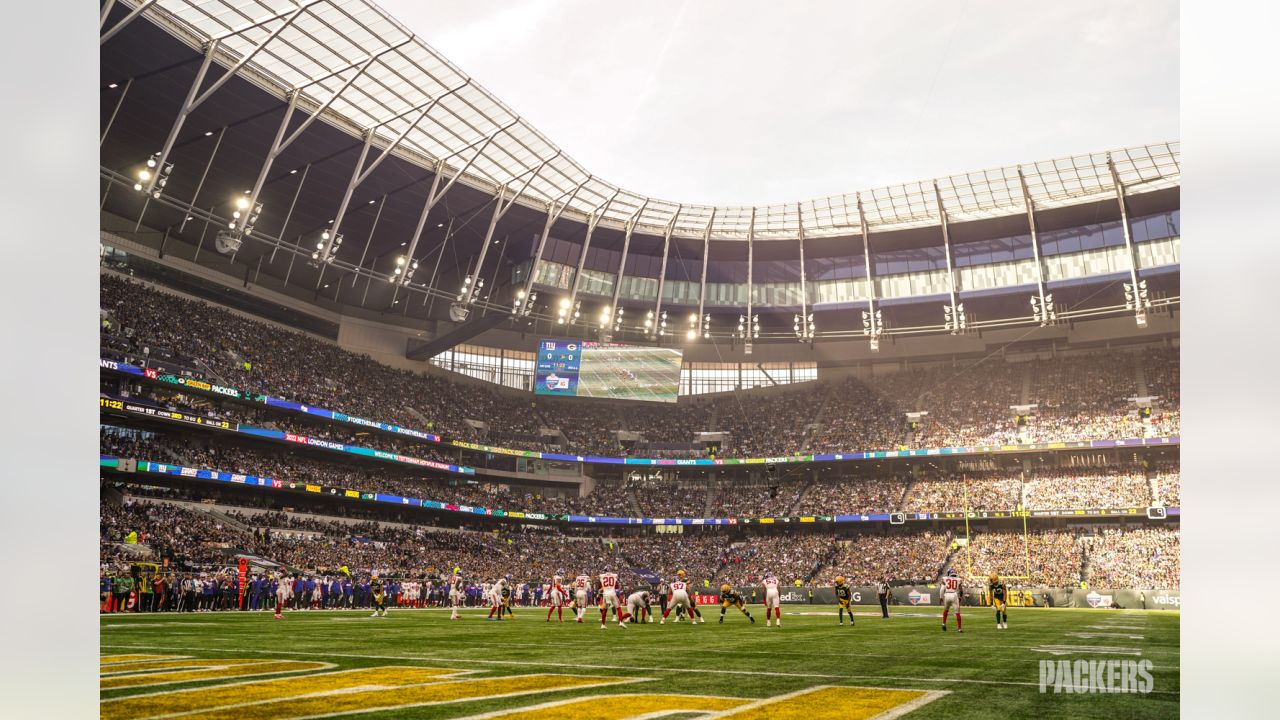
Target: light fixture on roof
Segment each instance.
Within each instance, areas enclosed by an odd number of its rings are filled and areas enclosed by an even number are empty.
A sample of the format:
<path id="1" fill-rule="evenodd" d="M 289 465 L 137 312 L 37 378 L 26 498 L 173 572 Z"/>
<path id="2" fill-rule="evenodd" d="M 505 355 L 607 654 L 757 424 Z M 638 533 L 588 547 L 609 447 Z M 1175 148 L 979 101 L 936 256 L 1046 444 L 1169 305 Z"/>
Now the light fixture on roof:
<path id="1" fill-rule="evenodd" d="M 880 343 L 880 339 L 883 331 L 883 320 L 881 311 L 878 309 L 871 313 L 867 311 L 862 311 L 863 332 L 870 340 L 870 348 L 872 352 L 878 352 Z"/>
<path id="2" fill-rule="evenodd" d="M 209 137 L 213 135 L 213 132 L 211 131 L 206 131 L 204 134 L 205 137 Z"/>
<path id="3" fill-rule="evenodd" d="M 402 285 L 410 281 L 419 264 L 418 261 L 412 259 L 406 256 L 397 256 L 396 261 L 397 267 L 393 269 L 393 273 L 388 280 Z"/>
<path id="4" fill-rule="evenodd" d="M 581 315 L 581 301 L 576 300 L 572 301 L 569 297 L 562 297 L 558 303 L 557 318 L 557 324 L 563 324 L 578 320 Z"/>
<path id="5" fill-rule="evenodd" d="M 958 303 L 954 305 L 944 305 L 944 329 L 954 335 L 961 333 L 967 328 L 967 320 L 963 303 Z"/>
<path id="6" fill-rule="evenodd" d="M 113 82 L 113 83 L 108 84 L 107 88 L 112 89 L 116 89 L 118 86 L 118 84 Z"/>
<path id="7" fill-rule="evenodd" d="M 167 161 L 163 167 L 159 167 L 161 152 L 156 152 L 145 161 L 145 166 L 139 169 L 136 174 L 137 180 L 133 186 L 134 190 L 140 192 L 149 192 L 153 198 L 160 199 L 173 168 L 173 163 Z"/>
<path id="8" fill-rule="evenodd" d="M 330 264 L 334 261 L 343 241 L 343 236 L 341 233 L 333 234 L 327 229 L 322 231 L 320 238 L 316 245 L 317 249 L 312 255 L 312 266 L 318 266 L 321 264 Z"/>
<path id="9" fill-rule="evenodd" d="M 515 299 L 513 301 L 512 314 L 516 316 L 523 317 L 529 316 L 531 313 L 537 298 L 537 291 L 529 292 L 526 297 L 526 293 L 522 288 L 517 290 Z"/>
<path id="10" fill-rule="evenodd" d="M 232 200 L 232 219 L 228 224 L 229 229 L 235 232 L 241 237 L 250 236 L 262 211 L 262 204 L 255 202 L 250 209 L 250 193 L 247 191 Z"/>
<path id="11" fill-rule="evenodd" d="M 1042 298 L 1037 295 L 1032 295 L 1030 301 L 1033 311 L 1033 318 L 1041 327 L 1053 324 L 1056 320 L 1056 312 L 1052 294 L 1047 294 Z"/>
<path id="12" fill-rule="evenodd" d="M 816 335 L 816 326 L 813 313 L 806 315 L 795 314 L 793 321 L 793 329 L 798 341 L 812 343 Z"/>
<path id="13" fill-rule="evenodd" d="M 1147 328 L 1147 310 L 1151 308 L 1151 303 L 1146 279 L 1137 281 L 1136 290 L 1134 284 L 1124 283 L 1124 291 L 1126 302 L 1126 309 L 1134 311 L 1136 324 L 1140 328 Z"/>

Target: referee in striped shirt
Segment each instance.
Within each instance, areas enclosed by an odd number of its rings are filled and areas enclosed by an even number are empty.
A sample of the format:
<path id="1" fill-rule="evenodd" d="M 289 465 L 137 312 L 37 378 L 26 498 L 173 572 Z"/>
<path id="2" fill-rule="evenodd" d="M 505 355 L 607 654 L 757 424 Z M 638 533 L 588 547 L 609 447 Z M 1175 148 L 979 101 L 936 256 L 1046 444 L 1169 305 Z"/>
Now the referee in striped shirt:
<path id="1" fill-rule="evenodd" d="M 889 614 L 887 606 L 890 592 L 889 583 L 889 579 L 887 576 L 882 579 L 877 588 L 878 597 L 882 612 L 882 619 L 889 619 Z"/>

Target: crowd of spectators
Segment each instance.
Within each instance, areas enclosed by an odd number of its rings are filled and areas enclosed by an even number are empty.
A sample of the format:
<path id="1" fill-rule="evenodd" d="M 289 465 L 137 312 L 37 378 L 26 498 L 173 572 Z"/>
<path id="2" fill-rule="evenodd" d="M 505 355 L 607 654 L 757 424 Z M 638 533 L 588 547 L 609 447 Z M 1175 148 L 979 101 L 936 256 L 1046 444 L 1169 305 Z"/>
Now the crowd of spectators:
<path id="1" fill-rule="evenodd" d="M 1108 529 L 1082 540 L 1088 549 L 1087 581 L 1091 586 L 1105 588 L 1177 588 L 1180 582 L 1180 530 L 1166 527 L 1144 528 Z"/>
<path id="2" fill-rule="evenodd" d="M 622 574 L 626 584 L 639 584 L 684 570 L 695 589 L 713 588 L 721 582 L 750 586 L 771 571 L 785 584 L 830 585 L 839 574 L 855 585 L 875 584 L 886 577 L 895 582 L 932 582 L 948 562 L 970 574 L 996 573 L 1016 579 L 1015 584 L 1072 588 L 1084 580 L 1097 587 L 1151 588 L 1179 586 L 1179 531 L 1175 528 L 1153 528 L 1008 531 L 975 531 L 966 547 L 951 542 L 948 533 L 902 529 L 853 535 L 789 532 L 751 536 L 720 531 L 686 534 L 642 534 L 618 538 L 569 536 L 553 530 L 524 528 L 500 532 L 448 530 L 414 524 L 349 521 L 300 513 L 242 511 L 222 506 L 207 506 L 210 512 L 166 501 L 142 500 L 127 494 L 121 503 L 103 503 L 100 510 L 101 562 L 104 573 L 124 574 L 133 560 L 165 561 L 172 571 L 215 578 L 226 574 L 240 553 L 283 565 L 288 573 L 327 579 L 337 578 L 345 566 L 351 573 L 406 578 L 442 577 L 458 570 L 476 583 L 509 576 L 516 582 L 542 583 L 553 575 L 595 574 L 608 567 Z"/>
<path id="3" fill-rule="evenodd" d="M 984 576 L 992 572 L 1011 579 L 1014 584 L 1070 588 L 1077 587 L 1081 579 L 1082 554 L 1083 549 L 1074 533 L 1054 530 L 1044 530 L 1027 533 L 1012 530 L 979 532 L 973 534 L 967 546 L 958 550 L 953 557 L 953 565 L 963 568 L 962 575 L 969 571 Z"/>
<path id="4" fill-rule="evenodd" d="M 906 485 L 904 480 L 893 478 L 858 478 L 841 480 L 820 480 L 808 486 L 796 504 L 794 514 L 800 516 L 859 514 L 899 510 Z"/>
<path id="5" fill-rule="evenodd" d="M 635 473 L 624 481 L 601 479 L 587 497 L 570 497 L 538 487 L 433 476 L 413 468 L 386 467 L 345 459 L 318 458 L 291 447 L 271 452 L 206 438 L 152 433 L 102 426 L 99 446 L 104 454 L 268 477 L 286 481 L 466 505 L 558 515 L 673 517 L 762 517 L 859 514 L 902 510 L 908 512 L 956 512 L 964 510 L 1045 510 L 1146 507 L 1157 497 L 1170 507 L 1180 506 L 1180 475 L 1175 464 L 1151 470 L 1094 468 L 1043 470 L 1029 476 L 1025 486 L 1020 472 L 1002 470 L 947 476 L 932 476 L 914 481 L 904 503 L 902 495 L 909 481 L 896 478 L 827 478 L 810 482 L 800 478 L 710 481 L 700 477 L 683 478 Z"/>
<path id="6" fill-rule="evenodd" d="M 572 451 L 584 454 L 620 455 L 619 429 L 636 433 L 663 455 L 686 456 L 697 451 L 698 432 L 727 432 L 719 456 L 779 456 L 807 450 L 818 452 L 1136 437 L 1179 432 L 1178 350 L 1112 351 L 1010 362 L 996 356 L 977 363 L 909 369 L 865 380 L 850 378 L 756 393 L 747 401 L 737 393 L 707 399 L 685 398 L 675 405 L 594 403 L 517 396 L 479 384 L 395 369 L 316 337 L 262 322 L 206 303 L 188 300 L 109 275 L 102 275 L 101 306 L 110 324 L 103 332 L 103 351 L 140 361 L 168 363 L 206 373 L 227 385 L 463 439 L 486 440 L 466 419 L 485 422 L 493 438 L 540 450 L 549 447 L 539 429 L 559 428 Z M 1150 424 L 1143 424 L 1129 399 L 1138 392 L 1135 362 L 1145 368 L 1149 391 L 1159 396 Z M 1010 407 L 1025 401 L 1040 406 L 1023 428 L 1015 425 Z M 908 427 L 904 413 L 917 410 L 929 411 L 916 429 Z M 405 453 L 424 457 L 425 448 Z"/>
<path id="7" fill-rule="evenodd" d="M 952 512 L 968 510 L 1016 510 L 1021 504 L 1022 483 L 1019 477 L 999 474 L 990 474 L 962 477 L 933 478 L 917 480 L 912 486 L 903 509 L 912 512 Z"/>
<path id="8" fill-rule="evenodd" d="M 870 533 L 836 541 L 836 549 L 815 578 L 819 585 L 832 585 L 837 576 L 843 576 L 853 585 L 876 585 L 886 577 L 893 581 L 921 582 L 934 582 L 942 569 L 948 555 L 948 535 L 932 531 L 914 532 L 899 531 L 880 534 Z"/>
<path id="9" fill-rule="evenodd" d="M 1027 485 L 1026 496 L 1027 509 L 1127 508 L 1132 507 L 1146 507 L 1152 504 L 1151 487 L 1142 471 L 1111 470 L 1082 470 L 1074 473 L 1059 470 L 1055 474 L 1035 475 Z"/>

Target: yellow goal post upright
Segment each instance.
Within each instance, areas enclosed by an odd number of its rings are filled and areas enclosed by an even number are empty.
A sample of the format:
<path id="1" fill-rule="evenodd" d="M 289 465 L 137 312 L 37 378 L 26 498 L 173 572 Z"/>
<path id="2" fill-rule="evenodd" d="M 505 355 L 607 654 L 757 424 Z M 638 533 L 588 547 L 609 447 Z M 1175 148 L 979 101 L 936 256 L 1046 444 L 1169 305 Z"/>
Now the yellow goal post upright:
<path id="1" fill-rule="evenodd" d="M 963 510 L 965 529 L 965 539 L 964 546 L 966 565 L 966 577 L 980 588 L 985 588 L 985 583 L 989 572 L 974 571 L 971 547 L 972 538 L 969 520 L 971 514 L 968 496 L 968 477 L 966 472 L 962 477 L 963 499 Z M 1020 500 L 1015 514 L 1022 519 L 1024 567 L 1024 575 L 1014 575 L 1000 574 L 1003 580 L 1031 580 L 1029 538 L 1027 523 L 1028 514 L 1024 508 Z"/>

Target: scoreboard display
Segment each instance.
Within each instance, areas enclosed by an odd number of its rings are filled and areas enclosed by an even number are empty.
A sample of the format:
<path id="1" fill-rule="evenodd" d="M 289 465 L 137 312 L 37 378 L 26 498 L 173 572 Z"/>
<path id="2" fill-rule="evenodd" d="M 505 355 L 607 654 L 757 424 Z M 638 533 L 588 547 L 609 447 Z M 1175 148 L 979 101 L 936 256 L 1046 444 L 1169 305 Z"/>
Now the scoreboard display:
<path id="1" fill-rule="evenodd" d="M 536 364 L 535 394 L 554 396 L 592 397 L 660 402 L 677 402 L 683 353 L 678 349 L 591 342 L 571 339 L 544 339 L 539 342 Z"/>
<path id="2" fill-rule="evenodd" d="M 570 340 L 542 340 L 539 344 L 539 349 L 536 364 L 536 394 L 547 395 L 575 396 L 577 393 L 578 379 L 581 361 L 582 345 L 580 341 Z"/>

